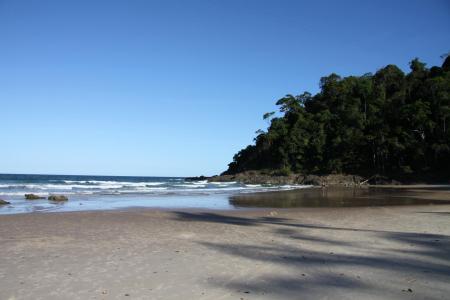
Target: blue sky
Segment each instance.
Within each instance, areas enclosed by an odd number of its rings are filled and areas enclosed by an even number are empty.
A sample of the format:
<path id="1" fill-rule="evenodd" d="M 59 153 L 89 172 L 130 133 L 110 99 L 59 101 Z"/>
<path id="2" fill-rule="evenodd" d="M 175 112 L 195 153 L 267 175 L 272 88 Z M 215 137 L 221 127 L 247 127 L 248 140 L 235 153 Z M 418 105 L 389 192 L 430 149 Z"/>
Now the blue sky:
<path id="1" fill-rule="evenodd" d="M 119 1 L 24 1 L 0 0 L 0 173 L 102 174 L 107 175 L 152 175 L 171 176 L 212 175 L 225 170 L 235 152 L 252 142 L 255 130 L 266 127 L 261 114 L 275 109 L 274 102 L 287 93 L 317 92 L 320 77 L 336 72 L 341 75 L 362 75 L 392 63 L 407 71 L 410 59 L 418 57 L 430 66 L 442 64 L 441 55 L 450 51 L 450 1 Z"/>

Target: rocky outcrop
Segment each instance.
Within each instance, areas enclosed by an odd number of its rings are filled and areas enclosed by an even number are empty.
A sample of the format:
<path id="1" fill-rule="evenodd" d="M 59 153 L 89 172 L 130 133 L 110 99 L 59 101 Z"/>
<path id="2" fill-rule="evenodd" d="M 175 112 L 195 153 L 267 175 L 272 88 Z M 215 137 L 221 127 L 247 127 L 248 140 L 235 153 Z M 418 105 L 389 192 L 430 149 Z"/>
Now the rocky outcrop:
<path id="1" fill-rule="evenodd" d="M 41 199 L 45 199 L 45 197 L 42 197 L 35 194 L 25 194 L 25 199 L 28 200 L 34 200 Z"/>
<path id="2" fill-rule="evenodd" d="M 230 175 L 213 176 L 206 179 L 211 182 L 228 182 L 235 181 L 247 184 L 272 184 L 276 185 L 299 184 L 321 186 L 351 186 L 360 185 L 364 180 L 362 177 L 354 175 L 337 174 L 325 175 L 323 176 L 313 175 L 293 174 L 285 176 L 266 174 L 256 171 L 249 171 Z"/>
<path id="3" fill-rule="evenodd" d="M 185 181 L 200 181 L 207 180 L 211 177 L 207 177 L 202 175 L 203 176 L 189 177 L 184 178 Z"/>
<path id="4" fill-rule="evenodd" d="M 0 199 L 0 205 L 6 205 L 10 204 L 10 202 Z"/>
<path id="5" fill-rule="evenodd" d="M 62 195 L 50 195 L 48 198 L 48 200 L 59 202 L 68 201 L 68 198 L 66 196 Z"/>

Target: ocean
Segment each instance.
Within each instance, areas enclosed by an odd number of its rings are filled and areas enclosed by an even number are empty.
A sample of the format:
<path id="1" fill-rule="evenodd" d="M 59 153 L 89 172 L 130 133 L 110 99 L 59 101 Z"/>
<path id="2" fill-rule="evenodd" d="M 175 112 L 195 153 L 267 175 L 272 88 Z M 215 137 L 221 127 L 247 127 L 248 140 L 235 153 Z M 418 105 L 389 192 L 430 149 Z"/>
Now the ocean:
<path id="1" fill-rule="evenodd" d="M 229 200 L 229 196 L 241 193 L 249 193 L 280 190 L 288 190 L 306 187 L 299 185 L 254 185 L 231 182 L 188 181 L 181 177 L 149 177 L 115 176 L 58 175 L 6 174 L 0 174 L 0 198 L 12 204 L 0 206 L 0 214 L 37 212 L 92 210 L 102 210 L 135 207 L 184 208 L 200 208 L 233 209 L 234 207 Z M 54 203 L 45 199 L 33 200 L 25 200 L 24 194 L 32 193 L 46 198 L 53 194 L 63 194 L 69 198 L 69 202 L 59 203 Z"/>

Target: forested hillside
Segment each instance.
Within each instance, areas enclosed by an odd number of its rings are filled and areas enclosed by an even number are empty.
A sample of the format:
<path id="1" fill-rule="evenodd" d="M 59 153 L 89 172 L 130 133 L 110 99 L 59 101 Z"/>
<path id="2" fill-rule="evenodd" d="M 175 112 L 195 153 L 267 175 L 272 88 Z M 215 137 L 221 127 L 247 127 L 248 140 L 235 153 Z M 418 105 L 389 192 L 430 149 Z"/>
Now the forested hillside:
<path id="1" fill-rule="evenodd" d="M 237 153 L 225 174 L 233 174 L 249 170 L 268 170 L 283 174 L 295 173 L 314 174 L 344 173 L 368 176 L 378 174 L 394 177 L 419 177 L 432 176 L 441 178 L 450 177 L 450 56 L 448 56 L 441 67 L 436 66 L 429 68 L 417 59 L 410 61 L 410 71 L 407 75 L 395 65 L 388 65 L 374 74 L 368 73 L 362 76 L 341 77 L 335 73 L 320 79 L 320 92 L 315 95 L 306 92 L 298 96 L 288 95 L 276 102 L 279 107 L 279 113 L 272 112 L 264 114 L 264 118 L 271 121 L 267 131 L 258 131 L 254 144 L 248 146 Z"/>

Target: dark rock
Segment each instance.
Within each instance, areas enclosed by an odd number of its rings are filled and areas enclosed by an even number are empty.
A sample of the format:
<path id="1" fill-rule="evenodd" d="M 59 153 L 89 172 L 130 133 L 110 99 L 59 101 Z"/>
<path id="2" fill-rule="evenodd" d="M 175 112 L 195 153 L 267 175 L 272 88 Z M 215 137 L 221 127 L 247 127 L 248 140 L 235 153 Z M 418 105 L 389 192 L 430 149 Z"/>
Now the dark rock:
<path id="1" fill-rule="evenodd" d="M 335 186 L 355 186 L 360 185 L 363 180 L 363 178 L 359 176 L 340 174 L 333 174 L 320 176 L 316 175 L 292 174 L 283 176 L 270 171 L 247 171 L 242 173 L 232 174 L 224 174 L 217 176 L 209 177 L 207 181 L 226 182 L 235 181 L 247 184 L 262 184 L 285 185 L 299 184 L 319 186 L 326 186 L 330 185 Z"/>
<path id="2" fill-rule="evenodd" d="M 202 175 L 201 176 L 191 177 L 187 177 L 183 179 L 186 181 L 200 181 L 209 179 L 210 178 Z"/>
<path id="3" fill-rule="evenodd" d="M 44 199 L 46 197 L 42 197 L 34 194 L 25 194 L 25 199 L 30 200 Z"/>
<path id="4" fill-rule="evenodd" d="M 6 205 L 10 204 L 10 202 L 0 199 L 0 205 Z"/>
<path id="5" fill-rule="evenodd" d="M 50 195 L 48 198 L 48 200 L 60 202 L 63 201 L 68 201 L 68 198 L 66 196 L 62 195 Z"/>

